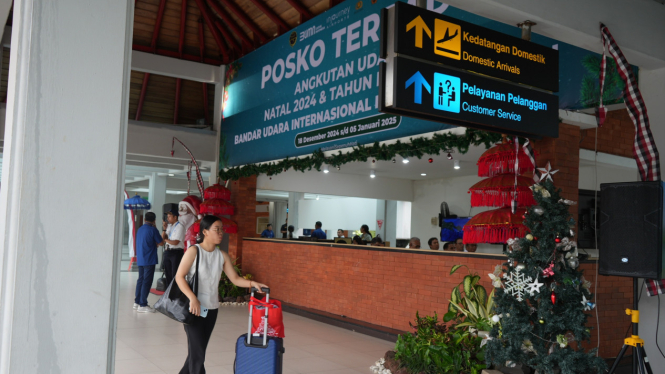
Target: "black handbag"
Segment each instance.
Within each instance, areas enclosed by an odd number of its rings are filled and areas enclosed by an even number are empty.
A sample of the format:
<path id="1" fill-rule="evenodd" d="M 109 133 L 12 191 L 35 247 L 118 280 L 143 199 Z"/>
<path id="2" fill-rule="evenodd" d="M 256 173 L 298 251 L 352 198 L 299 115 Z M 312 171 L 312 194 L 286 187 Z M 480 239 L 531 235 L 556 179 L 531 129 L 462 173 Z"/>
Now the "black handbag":
<path id="1" fill-rule="evenodd" d="M 175 279 L 174 278 L 164 293 L 154 305 L 155 310 L 176 321 L 186 324 L 190 324 L 194 322 L 197 316 L 189 312 L 189 299 L 179 288 Z M 197 246 L 196 266 L 194 276 L 188 283 L 191 290 L 198 296 L 198 277 L 199 263 L 198 248 Z"/>
<path id="2" fill-rule="evenodd" d="M 166 282 L 165 273 L 163 273 L 161 277 L 157 280 L 155 289 L 158 291 L 164 292 L 166 290 L 167 286 Z"/>

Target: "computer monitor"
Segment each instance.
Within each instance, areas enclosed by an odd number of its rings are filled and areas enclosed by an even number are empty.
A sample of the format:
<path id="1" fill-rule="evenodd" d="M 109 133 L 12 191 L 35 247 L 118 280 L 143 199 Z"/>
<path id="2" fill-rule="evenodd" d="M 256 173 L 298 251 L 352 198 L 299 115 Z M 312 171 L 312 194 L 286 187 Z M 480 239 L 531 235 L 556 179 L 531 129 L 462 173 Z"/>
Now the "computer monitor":
<path id="1" fill-rule="evenodd" d="M 303 236 L 311 236 L 312 231 L 314 231 L 314 229 L 303 229 Z"/>

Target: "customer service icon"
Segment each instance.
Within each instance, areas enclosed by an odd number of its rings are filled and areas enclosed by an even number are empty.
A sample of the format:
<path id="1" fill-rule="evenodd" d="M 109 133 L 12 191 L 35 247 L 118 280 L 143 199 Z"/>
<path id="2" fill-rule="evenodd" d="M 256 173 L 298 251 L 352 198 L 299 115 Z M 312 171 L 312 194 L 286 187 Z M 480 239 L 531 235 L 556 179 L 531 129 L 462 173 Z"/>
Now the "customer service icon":
<path id="1" fill-rule="evenodd" d="M 434 73 L 434 98 L 433 107 L 436 109 L 450 112 L 459 113 L 460 111 L 460 98 L 459 100 L 461 82 L 460 78 L 440 73 Z"/>

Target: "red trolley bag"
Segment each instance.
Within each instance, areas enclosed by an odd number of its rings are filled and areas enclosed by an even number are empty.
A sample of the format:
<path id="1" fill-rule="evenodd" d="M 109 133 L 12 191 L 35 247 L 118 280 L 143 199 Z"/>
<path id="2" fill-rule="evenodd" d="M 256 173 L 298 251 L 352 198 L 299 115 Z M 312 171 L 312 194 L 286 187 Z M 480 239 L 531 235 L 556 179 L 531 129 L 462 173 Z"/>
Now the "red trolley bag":
<path id="1" fill-rule="evenodd" d="M 263 329 L 263 335 L 252 334 L 252 315 L 254 308 L 250 307 L 248 327 L 248 333 L 242 335 L 237 339 L 236 346 L 236 357 L 234 365 L 234 374 L 282 374 L 283 356 L 285 350 L 283 344 L 283 339 L 268 336 L 268 317 L 270 308 L 265 308 L 265 325 Z M 266 293 L 266 302 L 269 302 L 270 288 L 262 288 L 262 291 Z M 256 289 L 252 287 L 251 294 L 253 299 Z"/>

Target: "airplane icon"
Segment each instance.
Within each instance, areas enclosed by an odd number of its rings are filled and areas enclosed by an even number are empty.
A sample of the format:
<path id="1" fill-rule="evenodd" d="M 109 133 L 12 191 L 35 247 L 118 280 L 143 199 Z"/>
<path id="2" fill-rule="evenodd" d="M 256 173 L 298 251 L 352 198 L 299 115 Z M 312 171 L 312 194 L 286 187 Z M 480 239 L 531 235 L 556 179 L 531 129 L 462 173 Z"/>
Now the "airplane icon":
<path id="1" fill-rule="evenodd" d="M 436 18 L 435 20 L 434 37 L 435 42 L 434 45 L 434 53 L 446 57 L 458 60 L 461 58 L 461 26 L 459 25 Z"/>
<path id="2" fill-rule="evenodd" d="M 444 48 L 439 46 L 439 44 L 442 44 L 446 42 L 455 38 L 459 33 L 459 29 L 455 29 L 455 33 L 453 35 L 449 35 L 449 28 L 446 28 L 445 34 L 444 37 L 436 42 L 436 49 L 445 52 L 457 55 L 459 55 L 459 51 L 456 51 Z"/>

